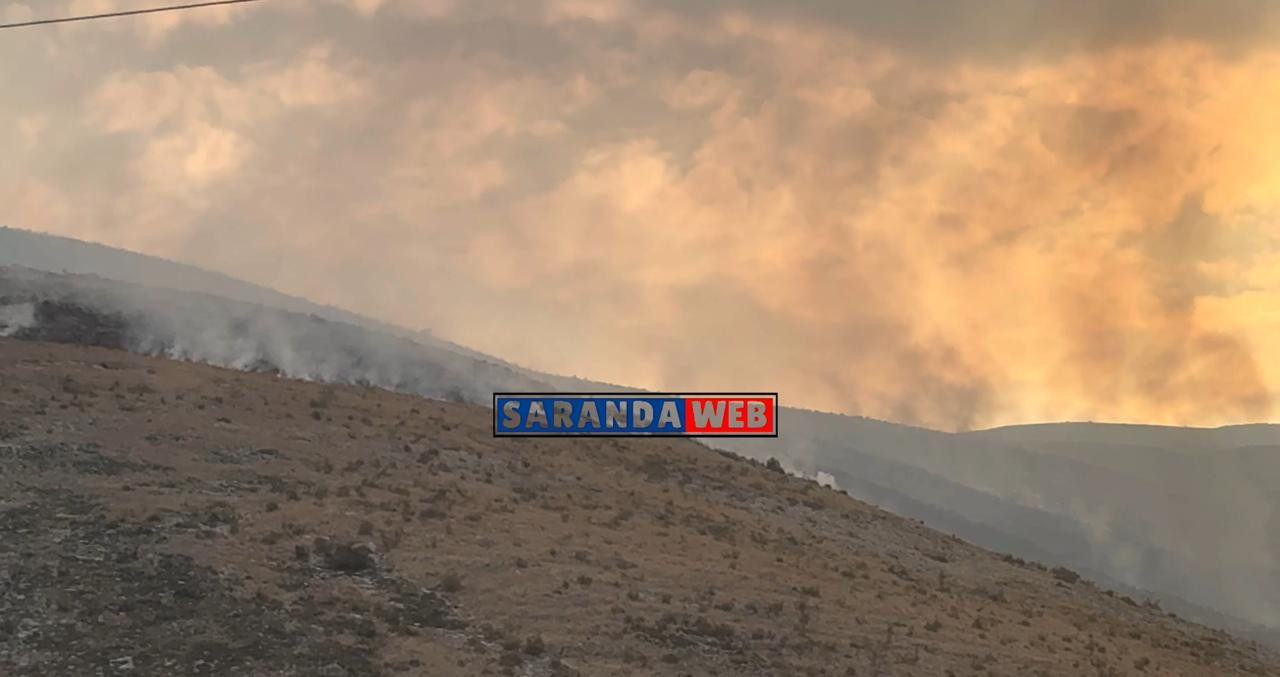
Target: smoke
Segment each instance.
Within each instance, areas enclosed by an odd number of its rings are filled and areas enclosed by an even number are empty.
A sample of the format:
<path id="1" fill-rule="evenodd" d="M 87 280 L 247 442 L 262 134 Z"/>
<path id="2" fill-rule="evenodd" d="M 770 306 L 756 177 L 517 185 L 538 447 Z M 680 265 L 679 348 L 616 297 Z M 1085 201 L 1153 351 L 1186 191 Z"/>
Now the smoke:
<path id="1" fill-rule="evenodd" d="M 1132 235 L 1132 258 L 1103 253 L 1096 258 L 1094 268 L 1067 285 L 1061 309 L 1064 333 L 1071 347 L 1057 366 L 1059 382 L 1078 388 L 1098 416 L 1110 411 L 1136 411 L 1142 420 L 1175 422 L 1264 420 L 1272 411 L 1272 396 L 1247 337 L 1202 320 L 1197 312 L 1198 299 L 1231 293 L 1206 271 L 1208 264 L 1230 255 L 1223 253 L 1221 233 L 1226 226 L 1203 211 L 1199 196 L 1189 196 L 1170 221 Z"/>
<path id="2" fill-rule="evenodd" d="M 12 336 L 19 331 L 35 325 L 34 308 L 33 303 L 16 303 L 14 304 L 0 305 L 0 337 Z"/>
<path id="3" fill-rule="evenodd" d="M 950 3 L 802 2 L 416 2 L 266 2 L 198 20 L 21 33 L 0 45 L 0 71 L 12 85 L 0 135 L 11 161 L 0 165 L 0 221 L 183 260 L 402 326 L 419 327 L 536 369 L 658 389 L 778 389 L 787 403 L 952 429 L 1069 418 L 1212 424 L 1273 417 L 1280 358 L 1271 347 L 1280 328 L 1280 252 L 1273 224 L 1280 213 L 1280 143 L 1271 132 L 1280 101 L 1266 93 L 1280 62 L 1275 8 L 1261 3 Z"/>
<path id="4" fill-rule="evenodd" d="M 293 378 L 325 382 L 368 385 L 435 398 L 488 404 L 494 391 L 553 389 L 553 382 L 419 335 L 416 340 L 386 331 L 375 323 L 354 324 L 206 294 L 125 283 L 87 275 L 51 273 L 0 265 L 0 336 L 100 346 L 242 370 L 273 372 Z M 165 266 L 161 261 L 142 268 Z"/>

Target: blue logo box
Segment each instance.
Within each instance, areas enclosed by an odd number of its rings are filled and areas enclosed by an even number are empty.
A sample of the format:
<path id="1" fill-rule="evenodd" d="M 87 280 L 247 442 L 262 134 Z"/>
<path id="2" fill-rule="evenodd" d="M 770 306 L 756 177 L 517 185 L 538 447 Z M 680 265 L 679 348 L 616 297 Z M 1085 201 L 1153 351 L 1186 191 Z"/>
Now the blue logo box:
<path id="1" fill-rule="evenodd" d="M 494 393 L 494 437 L 569 437 L 668 436 L 777 437 L 778 393 Z"/>

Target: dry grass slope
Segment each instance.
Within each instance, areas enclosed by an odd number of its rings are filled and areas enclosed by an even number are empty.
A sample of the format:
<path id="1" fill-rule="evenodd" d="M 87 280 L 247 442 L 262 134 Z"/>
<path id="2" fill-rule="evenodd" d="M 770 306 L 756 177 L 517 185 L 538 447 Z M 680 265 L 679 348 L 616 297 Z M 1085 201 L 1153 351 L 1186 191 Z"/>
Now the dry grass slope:
<path id="1" fill-rule="evenodd" d="M 141 357 L 103 349 L 0 340 L 0 673 L 19 675 L 155 674 L 262 675 L 1181 675 L 1280 674 L 1280 659 L 1257 646 L 1170 616 L 1151 605 L 1107 594 L 1065 569 L 1052 570 L 991 553 L 801 480 L 690 442 L 663 440 L 494 440 L 487 409 L 352 387 L 335 387 Z"/>

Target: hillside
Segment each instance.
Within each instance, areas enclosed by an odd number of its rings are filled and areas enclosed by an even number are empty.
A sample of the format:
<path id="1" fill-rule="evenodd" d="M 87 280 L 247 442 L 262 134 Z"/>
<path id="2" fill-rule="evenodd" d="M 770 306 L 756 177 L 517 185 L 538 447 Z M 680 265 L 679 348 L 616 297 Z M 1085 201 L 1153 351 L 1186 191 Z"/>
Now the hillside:
<path id="1" fill-rule="evenodd" d="M 1047 424 L 951 434 L 847 416 L 788 409 L 783 440 L 725 440 L 722 446 L 756 459 L 778 455 L 804 474 L 825 473 L 854 495 L 987 547 L 1079 570 L 1112 588 L 1149 591 L 1179 613 L 1280 645 L 1280 541 L 1275 538 L 1280 520 L 1280 425 L 1253 425 L 1208 429 L 1086 423 Z"/>
<path id="2" fill-rule="evenodd" d="M 275 371 L 291 377 L 334 382 L 371 384 L 415 394 L 487 403 L 494 389 L 547 390 L 553 383 L 499 361 L 453 350 L 446 345 L 411 338 L 400 333 L 376 331 L 366 326 L 195 291 L 138 285 L 89 275 L 52 273 L 18 266 L 0 266 L 0 335 L 114 348 L 241 369 Z"/>
<path id="3" fill-rule="evenodd" d="M 7 268 L 10 275 L 26 270 L 60 274 L 62 293 L 75 286 L 82 292 L 96 290 L 101 296 L 103 287 L 114 287 L 117 300 L 128 300 L 135 296 L 126 291 L 145 288 L 151 290 L 151 295 L 137 295 L 136 301 L 158 301 L 172 309 L 176 304 L 173 296 L 157 298 L 156 291 L 188 292 L 187 299 L 196 296 L 234 302 L 241 307 L 268 308 L 359 328 L 367 332 L 411 340 L 424 348 L 428 355 L 438 361 L 482 363 L 520 371 L 540 381 L 550 380 L 571 387 L 582 385 L 584 381 L 521 369 L 498 358 L 434 336 L 428 331 L 414 330 L 388 323 L 348 310 L 318 303 L 200 267 L 90 242 L 9 227 L 0 226 L 0 269 Z"/>
<path id="4" fill-rule="evenodd" d="M 317 303 L 203 268 L 90 242 L 8 227 L 0 225 L 0 268 L 8 268 L 10 273 L 22 269 L 60 274 L 64 280 L 78 280 L 77 286 L 91 289 L 108 280 L 132 288 L 192 293 L 246 306 L 269 308 L 321 319 L 334 323 L 354 326 L 366 331 L 412 340 L 446 359 L 456 361 L 460 358 L 511 367 L 500 359 L 434 336 L 428 331 L 417 331 L 387 323 L 347 310 Z M 158 300 L 154 296 L 138 300 Z"/>
<path id="5" fill-rule="evenodd" d="M 773 440 L 715 440 L 710 443 L 761 461 L 776 456 L 787 469 L 811 477 L 826 474 L 852 495 L 984 547 L 1078 571 L 1105 586 L 1138 597 L 1154 596 L 1168 608 L 1195 620 L 1280 645 L 1280 513 L 1280 426 L 1260 425 L 1207 429 L 1080 423 L 1048 424 L 954 434 L 857 417 L 785 408 L 781 438 Z M 0 228 L 0 265 L 0 281 L 0 336 L 90 344 L 320 381 L 374 385 L 407 393 L 484 404 L 494 390 L 611 390 L 617 386 L 539 373 L 441 340 L 181 264 L 73 240 Z"/>
<path id="6" fill-rule="evenodd" d="M 112 350 L 0 339 L 0 672 L 17 675 L 56 674 L 466 675 L 823 674 L 890 675 L 1277 674 L 1280 658 L 1265 649 L 1171 616 L 1158 608 L 1101 591 L 1067 570 L 1052 570 L 986 551 L 801 479 L 682 440 L 494 440 L 488 409 L 352 386 L 332 386 L 145 357 Z"/>

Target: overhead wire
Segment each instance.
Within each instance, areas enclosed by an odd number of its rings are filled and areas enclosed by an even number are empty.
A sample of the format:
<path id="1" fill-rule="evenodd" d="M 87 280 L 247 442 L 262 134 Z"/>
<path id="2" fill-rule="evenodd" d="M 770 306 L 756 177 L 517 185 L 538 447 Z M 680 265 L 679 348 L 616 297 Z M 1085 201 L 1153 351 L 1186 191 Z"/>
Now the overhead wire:
<path id="1" fill-rule="evenodd" d="M 207 0 L 207 1 L 132 10 L 122 10 L 95 14 L 32 20 L 10 23 L 0 24 L 0 29 L 18 28 L 94 20 L 194 9 L 217 6 L 234 5 L 262 1 L 260 0 Z"/>

